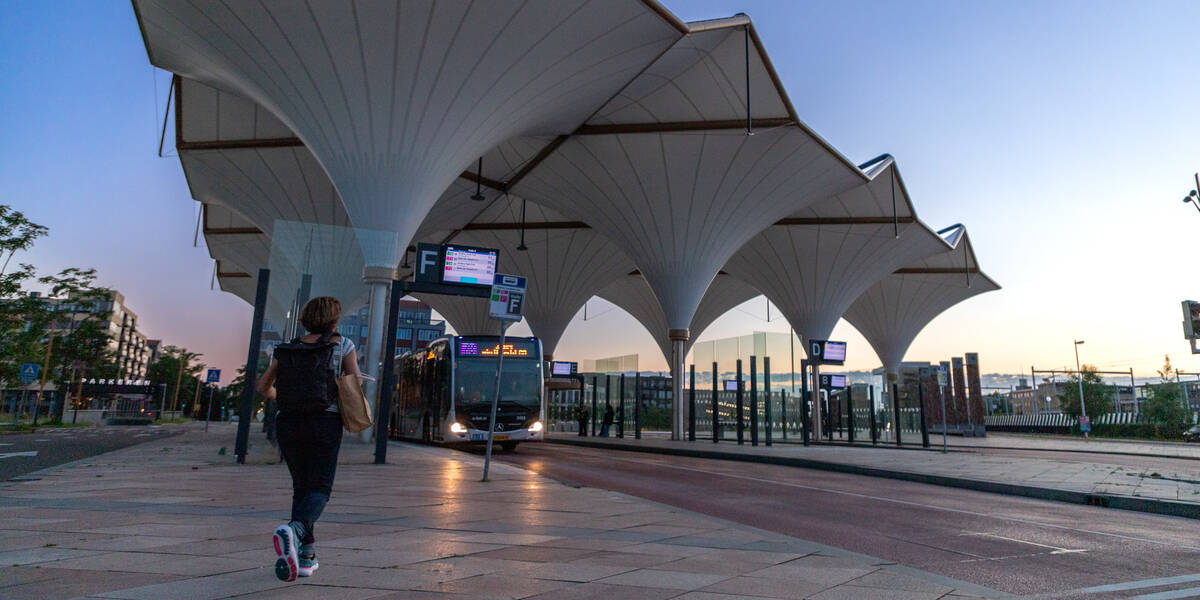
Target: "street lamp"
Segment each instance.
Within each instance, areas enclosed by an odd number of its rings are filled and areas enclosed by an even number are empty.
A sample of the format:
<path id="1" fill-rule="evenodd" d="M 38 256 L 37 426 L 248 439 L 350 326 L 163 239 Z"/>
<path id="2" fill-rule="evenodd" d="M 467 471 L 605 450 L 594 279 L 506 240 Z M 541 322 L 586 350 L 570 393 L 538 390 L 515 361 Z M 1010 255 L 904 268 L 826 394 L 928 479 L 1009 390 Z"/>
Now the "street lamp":
<path id="1" fill-rule="evenodd" d="M 1087 419 L 1086 406 L 1083 392 L 1082 379 L 1083 375 L 1081 370 L 1078 351 L 1078 346 L 1086 342 L 1082 340 L 1074 340 L 1074 347 L 1077 366 L 1077 376 L 1078 380 L 1081 406 L 1081 412 L 1082 418 Z M 1088 438 L 1088 431 L 1083 431 L 1085 438 Z"/>
<path id="2" fill-rule="evenodd" d="M 1190 190 L 1187 196 L 1183 200 L 1184 204 L 1191 203 L 1200 211 L 1200 172 L 1195 175 L 1196 179 L 1196 189 Z"/>

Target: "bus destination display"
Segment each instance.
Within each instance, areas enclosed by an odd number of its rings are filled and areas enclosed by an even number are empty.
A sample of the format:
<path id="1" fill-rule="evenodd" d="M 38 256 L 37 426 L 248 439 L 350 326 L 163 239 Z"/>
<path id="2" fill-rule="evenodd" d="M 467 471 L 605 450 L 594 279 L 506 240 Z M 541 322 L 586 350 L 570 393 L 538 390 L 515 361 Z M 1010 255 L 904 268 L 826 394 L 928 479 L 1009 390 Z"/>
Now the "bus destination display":
<path id="1" fill-rule="evenodd" d="M 446 245 L 445 249 L 442 279 L 443 283 L 456 284 L 481 285 L 491 286 L 494 278 L 498 254 L 498 250 L 462 246 Z"/>
<path id="2" fill-rule="evenodd" d="M 458 356 L 465 357 L 498 357 L 500 342 L 492 341 L 473 341 L 459 340 L 458 345 Z M 537 356 L 536 347 L 532 341 L 523 340 L 505 341 L 504 348 L 504 358 L 529 358 Z"/>
<path id="3" fill-rule="evenodd" d="M 823 361 L 836 362 L 841 362 L 846 359 L 847 347 L 846 342 L 827 341 L 825 344 L 824 353 L 822 357 Z"/>

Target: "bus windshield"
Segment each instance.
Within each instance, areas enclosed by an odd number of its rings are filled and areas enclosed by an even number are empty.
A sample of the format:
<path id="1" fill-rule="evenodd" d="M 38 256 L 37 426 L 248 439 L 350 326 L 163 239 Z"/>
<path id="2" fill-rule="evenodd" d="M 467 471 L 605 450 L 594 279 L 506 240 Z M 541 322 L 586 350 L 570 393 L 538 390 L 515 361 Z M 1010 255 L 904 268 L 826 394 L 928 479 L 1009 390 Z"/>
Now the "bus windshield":
<path id="1" fill-rule="evenodd" d="M 460 408 L 468 409 L 477 404 L 482 403 L 490 404 L 496 389 L 496 373 L 497 361 L 493 358 L 478 358 L 458 357 L 454 375 L 455 395 Z M 507 405 L 516 404 L 529 409 L 539 409 L 541 400 L 540 396 L 542 375 L 540 361 L 524 359 L 506 359 L 503 364 L 501 403 Z"/>

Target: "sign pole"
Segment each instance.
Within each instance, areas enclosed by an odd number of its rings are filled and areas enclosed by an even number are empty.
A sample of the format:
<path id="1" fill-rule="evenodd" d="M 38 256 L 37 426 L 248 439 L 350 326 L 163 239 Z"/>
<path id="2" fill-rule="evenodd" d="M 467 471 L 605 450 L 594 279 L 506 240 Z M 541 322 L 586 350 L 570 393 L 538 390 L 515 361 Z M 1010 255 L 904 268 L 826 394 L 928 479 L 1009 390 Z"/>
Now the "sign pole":
<path id="1" fill-rule="evenodd" d="M 209 387 L 209 392 L 207 411 L 205 425 L 205 432 L 209 431 L 208 430 L 211 419 L 213 399 L 213 388 Z"/>
<path id="2" fill-rule="evenodd" d="M 496 419 L 501 390 L 501 382 L 504 348 L 506 337 L 506 331 L 509 324 L 509 320 L 501 320 L 501 328 L 500 341 L 497 354 L 498 354 L 495 393 L 492 399 L 490 410 L 489 427 L 485 455 L 485 463 L 483 473 L 482 481 L 487 483 L 490 467 L 491 458 L 493 450 L 493 442 Z"/>

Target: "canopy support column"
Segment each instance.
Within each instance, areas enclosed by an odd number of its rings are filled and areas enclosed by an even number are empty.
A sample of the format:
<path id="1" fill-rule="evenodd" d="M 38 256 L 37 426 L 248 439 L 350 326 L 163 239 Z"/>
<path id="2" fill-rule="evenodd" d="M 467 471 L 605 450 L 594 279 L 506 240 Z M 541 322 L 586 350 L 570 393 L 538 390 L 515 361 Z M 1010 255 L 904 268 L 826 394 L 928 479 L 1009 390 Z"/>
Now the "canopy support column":
<path id="1" fill-rule="evenodd" d="M 364 271 L 364 280 L 369 288 L 368 331 L 367 344 L 365 351 L 365 370 L 370 379 L 366 382 L 365 395 L 370 405 L 370 414 L 375 414 L 379 387 L 380 367 L 383 359 L 384 323 L 387 312 L 386 299 L 391 283 L 396 277 L 395 269 L 382 267 L 366 267 Z M 360 443 L 368 443 L 372 438 L 374 426 L 358 433 Z"/>
<path id="2" fill-rule="evenodd" d="M 670 329 L 668 334 L 672 347 L 672 361 L 671 365 L 672 377 L 672 404 L 671 439 L 677 441 L 684 440 L 687 415 L 684 400 L 684 387 L 683 382 L 684 376 L 685 348 L 690 332 L 686 329 Z"/>

